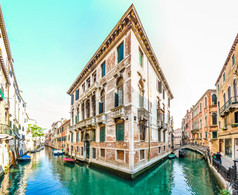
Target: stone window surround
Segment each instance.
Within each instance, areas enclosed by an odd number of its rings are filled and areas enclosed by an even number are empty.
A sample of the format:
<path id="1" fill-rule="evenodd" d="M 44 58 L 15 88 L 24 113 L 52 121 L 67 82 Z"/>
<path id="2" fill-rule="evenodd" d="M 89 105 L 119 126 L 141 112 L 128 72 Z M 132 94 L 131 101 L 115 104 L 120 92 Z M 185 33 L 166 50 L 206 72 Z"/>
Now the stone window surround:
<path id="1" fill-rule="evenodd" d="M 121 149 L 116 149 L 115 152 L 116 150 L 115 154 L 116 158 L 115 157 L 116 161 L 123 162 L 125 163 L 126 159 L 125 150 Z M 124 153 L 124 160 L 123 161 L 119 159 L 118 158 L 117 152 L 119 151 L 123 151 Z"/>

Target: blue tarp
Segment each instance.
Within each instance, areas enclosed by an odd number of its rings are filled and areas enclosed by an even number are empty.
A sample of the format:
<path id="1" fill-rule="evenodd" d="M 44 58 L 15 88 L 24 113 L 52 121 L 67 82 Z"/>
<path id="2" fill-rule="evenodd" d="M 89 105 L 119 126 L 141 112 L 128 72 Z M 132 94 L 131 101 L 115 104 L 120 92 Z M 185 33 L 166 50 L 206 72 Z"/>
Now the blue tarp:
<path id="1" fill-rule="evenodd" d="M 27 159 L 31 159 L 31 156 L 25 155 L 21 157 L 18 159 L 23 159 L 21 160 Z"/>

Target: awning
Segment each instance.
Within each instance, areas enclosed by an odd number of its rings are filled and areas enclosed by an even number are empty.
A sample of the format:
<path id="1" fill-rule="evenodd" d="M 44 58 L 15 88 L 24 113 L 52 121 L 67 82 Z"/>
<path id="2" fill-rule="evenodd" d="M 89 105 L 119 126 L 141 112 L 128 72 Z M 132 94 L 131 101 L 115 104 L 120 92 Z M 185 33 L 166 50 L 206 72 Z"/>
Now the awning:
<path id="1" fill-rule="evenodd" d="M 2 99 L 5 99 L 4 95 L 1 89 L 0 90 L 0 95 Z"/>

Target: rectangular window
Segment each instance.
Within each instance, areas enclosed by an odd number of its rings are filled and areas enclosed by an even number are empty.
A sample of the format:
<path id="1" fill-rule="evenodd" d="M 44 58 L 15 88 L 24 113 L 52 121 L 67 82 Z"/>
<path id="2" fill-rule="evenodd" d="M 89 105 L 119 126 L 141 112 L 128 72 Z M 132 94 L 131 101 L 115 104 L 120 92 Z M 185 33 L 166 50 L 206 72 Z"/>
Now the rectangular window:
<path id="1" fill-rule="evenodd" d="M 226 130 L 227 126 L 227 118 L 224 118 L 224 127 Z"/>
<path id="2" fill-rule="evenodd" d="M 96 159 L 96 148 L 92 148 L 92 158 Z"/>
<path id="3" fill-rule="evenodd" d="M 105 158 L 105 149 L 100 149 L 100 157 Z"/>
<path id="4" fill-rule="evenodd" d="M 124 141 L 124 123 L 125 122 L 116 124 L 116 141 Z"/>
<path id="5" fill-rule="evenodd" d="M 81 133 L 81 141 L 85 140 L 84 139 L 84 135 L 82 131 Z"/>
<path id="6" fill-rule="evenodd" d="M 202 139 L 202 133 L 200 133 L 200 139 Z"/>
<path id="7" fill-rule="evenodd" d="M 101 77 L 103 78 L 105 76 L 106 72 L 106 63 L 104 62 L 101 66 Z"/>
<path id="8" fill-rule="evenodd" d="M 71 95 L 71 105 L 75 104 L 74 103 L 74 95 Z"/>
<path id="9" fill-rule="evenodd" d="M 232 59 L 232 66 L 236 65 L 235 64 L 235 54 L 233 54 Z"/>
<path id="10" fill-rule="evenodd" d="M 124 150 L 117 150 L 117 160 L 124 161 Z"/>
<path id="11" fill-rule="evenodd" d="M 161 147 L 158 147 L 158 152 L 161 153 Z"/>
<path id="12" fill-rule="evenodd" d="M 76 135 L 76 142 L 79 142 L 79 132 L 77 132 Z"/>
<path id="13" fill-rule="evenodd" d="M 76 99 L 77 101 L 79 98 L 79 89 L 77 89 L 75 93 Z"/>
<path id="14" fill-rule="evenodd" d="M 145 150 L 140 150 L 140 160 L 146 159 L 145 158 Z"/>
<path id="15" fill-rule="evenodd" d="M 238 123 L 238 112 L 235 112 L 234 115 L 235 118 L 234 119 L 235 123 Z"/>
<path id="16" fill-rule="evenodd" d="M 168 107 L 170 107 L 170 98 L 168 98 Z"/>
<path id="17" fill-rule="evenodd" d="M 212 133 L 212 137 L 213 139 L 217 139 L 217 131 L 213 131 Z"/>
<path id="18" fill-rule="evenodd" d="M 205 137 L 207 140 L 207 132 L 205 132 Z"/>
<path id="19" fill-rule="evenodd" d="M 118 46 L 117 50 L 117 54 L 119 55 L 117 55 L 118 59 L 118 63 L 122 61 L 124 58 L 124 43 L 123 42 Z"/>
<path id="20" fill-rule="evenodd" d="M 223 75 L 223 82 L 225 82 L 225 72 Z"/>
<path id="21" fill-rule="evenodd" d="M 164 150 L 165 152 L 166 148 L 164 145 Z"/>
<path id="22" fill-rule="evenodd" d="M 139 62 L 141 67 L 143 67 L 143 53 L 141 49 L 139 47 Z"/>
<path id="23" fill-rule="evenodd" d="M 105 140 L 105 126 L 101 127 L 100 128 L 100 142 L 106 141 Z"/>
<path id="24" fill-rule="evenodd" d="M 73 132 L 71 135 L 71 142 L 73 142 Z"/>
<path id="25" fill-rule="evenodd" d="M 87 88 L 90 88 L 91 84 L 90 76 L 87 80 Z"/>
<path id="26" fill-rule="evenodd" d="M 162 83 L 163 82 L 159 81 L 159 86 L 158 90 L 159 88 L 159 93 L 162 93 Z"/>
<path id="27" fill-rule="evenodd" d="M 84 147 L 81 147 L 81 151 L 80 155 L 83 156 L 84 153 L 83 148 Z"/>
<path id="28" fill-rule="evenodd" d="M 163 88 L 163 99 L 165 99 L 165 90 Z"/>
<path id="29" fill-rule="evenodd" d="M 85 92 L 85 83 L 83 83 L 82 87 L 82 91 Z"/>
<path id="30" fill-rule="evenodd" d="M 96 72 L 94 72 L 92 76 L 93 80 L 93 83 L 97 82 L 96 81 Z"/>
<path id="31" fill-rule="evenodd" d="M 118 93 L 115 93 L 115 107 L 118 107 L 119 103 L 119 98 Z"/>
<path id="32" fill-rule="evenodd" d="M 68 135 L 68 141 L 70 141 L 70 135 Z"/>

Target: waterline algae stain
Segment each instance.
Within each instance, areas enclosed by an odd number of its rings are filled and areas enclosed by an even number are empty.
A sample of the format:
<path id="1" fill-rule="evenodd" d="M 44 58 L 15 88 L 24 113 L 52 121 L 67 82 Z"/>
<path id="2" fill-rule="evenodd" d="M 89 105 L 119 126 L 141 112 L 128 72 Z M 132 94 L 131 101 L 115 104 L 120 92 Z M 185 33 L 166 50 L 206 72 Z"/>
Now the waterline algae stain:
<path id="1" fill-rule="evenodd" d="M 10 169 L 10 172 L 5 175 L 0 182 L 0 194 L 45 194 L 60 194 L 64 195 L 77 194 L 84 194 L 91 195 L 100 194 L 104 195 L 119 194 L 157 194 L 166 195 L 172 194 L 176 195 L 180 194 L 187 195 L 193 194 L 200 195 L 214 195 L 219 193 L 219 189 L 216 184 L 209 171 L 209 169 L 205 161 L 201 159 L 201 155 L 190 151 L 186 151 L 186 158 L 182 159 L 175 159 L 166 161 L 156 168 L 143 175 L 134 181 L 128 181 L 118 177 L 96 170 L 90 168 L 86 166 L 74 165 L 64 163 L 63 157 L 53 156 L 50 149 L 48 148 L 38 153 L 31 154 L 32 160 L 31 162 L 18 164 L 17 167 Z"/>

